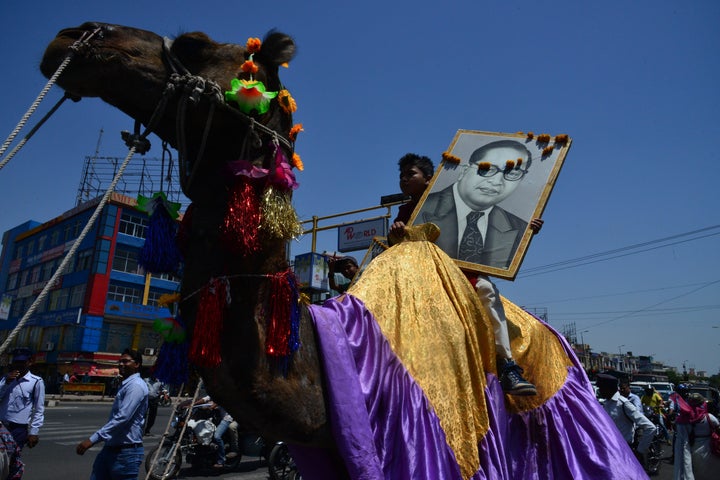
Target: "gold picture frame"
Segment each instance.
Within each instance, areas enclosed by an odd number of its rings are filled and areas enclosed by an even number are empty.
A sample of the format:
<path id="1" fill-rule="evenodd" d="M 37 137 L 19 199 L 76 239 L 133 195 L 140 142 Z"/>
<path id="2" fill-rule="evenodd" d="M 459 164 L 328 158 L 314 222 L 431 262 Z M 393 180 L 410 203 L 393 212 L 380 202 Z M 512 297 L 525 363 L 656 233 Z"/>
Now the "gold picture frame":
<path id="1" fill-rule="evenodd" d="M 572 142 L 567 135 L 556 135 L 525 133 L 502 133 L 468 130 L 458 130 L 426 190 L 412 213 L 409 224 L 434 223 L 440 228 L 440 236 L 436 242 L 463 269 L 511 280 L 515 278 L 529 246 L 533 234 L 528 225 L 532 219 L 541 217 Z M 468 223 L 477 224 L 480 235 L 463 232 Z M 474 210 L 480 212 L 478 220 L 468 214 Z"/>

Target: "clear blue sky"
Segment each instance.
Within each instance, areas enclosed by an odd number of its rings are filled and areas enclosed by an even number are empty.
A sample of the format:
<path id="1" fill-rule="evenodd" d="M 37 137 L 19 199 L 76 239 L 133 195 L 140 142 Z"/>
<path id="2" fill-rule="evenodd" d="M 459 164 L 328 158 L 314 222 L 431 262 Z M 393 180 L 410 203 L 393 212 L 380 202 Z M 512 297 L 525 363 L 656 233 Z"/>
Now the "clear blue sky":
<path id="1" fill-rule="evenodd" d="M 398 192 L 396 159 L 410 150 L 438 159 L 458 129 L 510 132 L 567 133 L 575 140 L 544 215 L 545 228 L 533 241 L 516 282 L 499 282 L 500 291 L 520 305 L 547 309 L 550 323 L 560 330 L 571 321 L 594 350 L 652 355 L 668 364 L 717 372 L 720 367 L 720 275 L 718 195 L 720 112 L 720 2 L 656 0 L 589 2 L 498 1 L 434 2 L 412 1 L 232 2 L 144 1 L 106 2 L 78 0 L 63 8 L 53 1 L 0 3 L 0 49 L 2 56 L 0 136 L 5 139 L 46 82 L 37 69 L 44 47 L 59 29 L 91 20 L 137 26 L 168 36 L 201 29 L 218 41 L 239 43 L 275 28 L 295 36 L 299 53 L 282 78 L 300 105 L 295 119 L 305 125 L 297 146 L 306 166 L 294 201 L 302 219 L 378 205 L 379 196 Z M 105 129 L 100 155 L 125 157 L 118 131 L 132 128 L 132 121 L 96 99 L 64 106 L 13 161 L 0 172 L 0 233 L 28 219 L 45 221 L 74 205 L 84 157 L 94 152 L 100 128 Z M 538 274 L 538 268 L 618 249 L 620 258 L 600 254 L 585 265 Z M 680 234 L 673 244 L 653 243 L 647 251 L 626 247 Z M 319 250 L 335 250 L 335 232 L 320 236 Z M 37 118 L 60 97 L 60 89 L 53 90 Z M 293 246 L 293 255 L 310 251 L 308 238 Z M 160 156 L 158 140 L 149 155 Z M 702 235 L 681 235 L 708 227 Z"/>

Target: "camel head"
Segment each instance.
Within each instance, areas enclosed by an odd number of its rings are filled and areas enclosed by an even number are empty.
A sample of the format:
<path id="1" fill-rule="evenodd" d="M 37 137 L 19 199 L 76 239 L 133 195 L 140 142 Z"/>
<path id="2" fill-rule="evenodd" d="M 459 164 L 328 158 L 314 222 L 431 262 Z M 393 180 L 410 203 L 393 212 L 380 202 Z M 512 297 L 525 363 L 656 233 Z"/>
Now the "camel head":
<path id="1" fill-rule="evenodd" d="M 248 428 L 304 442 L 326 434 L 326 422 L 318 357 L 308 313 L 295 301 L 294 284 L 285 253 L 287 241 L 300 233 L 301 227 L 290 201 L 292 190 L 297 186 L 292 167 L 302 168 L 298 157 L 294 156 L 294 136 L 300 129 L 292 125 L 293 102 L 278 76 L 279 67 L 293 58 L 296 46 L 288 35 L 270 31 L 262 41 L 250 38 L 244 46 L 215 42 L 202 32 L 187 33 L 170 40 L 148 31 L 129 27 L 85 22 L 82 26 L 61 30 L 47 48 L 40 69 L 47 78 L 59 71 L 57 83 L 69 93 L 84 97 L 98 97 L 135 119 L 142 124 L 178 150 L 182 188 L 193 203 L 184 216 L 179 239 L 184 255 L 180 310 L 190 336 L 190 356 L 204 379 L 208 392 Z M 295 327 L 269 329 L 268 325 L 293 317 Z M 215 310 L 206 299 L 218 304 Z"/>
<path id="2" fill-rule="evenodd" d="M 255 51 L 251 46 L 215 42 L 202 32 L 186 33 L 170 41 L 152 32 L 125 26 L 88 22 L 76 27 L 61 30 L 48 46 L 41 63 L 41 72 L 49 78 L 71 51 L 74 55 L 58 79 L 58 85 L 70 93 L 82 97 L 99 97 L 146 126 L 186 157 L 187 177 L 192 173 L 202 181 L 189 183 L 184 177 L 183 185 L 186 195 L 194 201 L 202 197 L 216 195 L 219 185 L 218 172 L 226 162 L 244 159 L 260 166 L 272 161 L 268 145 L 274 134 L 279 138 L 288 156 L 292 154 L 293 144 L 288 140 L 292 123 L 291 110 L 281 108 L 282 95 L 270 101 L 267 111 L 254 109 L 241 113 L 238 104 L 227 100 L 225 93 L 233 90 L 232 82 L 240 80 L 261 82 L 267 92 L 278 92 L 284 90 L 278 74 L 279 66 L 291 60 L 295 52 L 295 44 L 289 36 L 278 32 L 269 32 Z M 250 125 L 254 122 L 267 127 L 272 134 Z M 242 68 L 249 59 L 253 62 L 252 70 Z M 72 45 L 81 38 L 87 40 L 78 46 Z M 161 110 L 155 111 L 162 101 L 167 102 Z M 201 90 L 192 98 L 192 90 Z"/>

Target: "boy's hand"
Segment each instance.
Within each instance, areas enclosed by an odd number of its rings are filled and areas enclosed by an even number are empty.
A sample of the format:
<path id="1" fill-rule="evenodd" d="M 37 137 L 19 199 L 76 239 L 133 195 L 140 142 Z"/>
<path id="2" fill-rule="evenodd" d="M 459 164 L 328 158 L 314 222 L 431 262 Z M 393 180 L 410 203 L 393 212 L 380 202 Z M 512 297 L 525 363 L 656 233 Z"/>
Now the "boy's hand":
<path id="1" fill-rule="evenodd" d="M 538 234 L 541 229 L 544 223 L 545 222 L 541 219 L 539 218 L 535 218 L 531 220 L 529 225 L 531 230 L 532 230 L 533 234 Z"/>
<path id="2" fill-rule="evenodd" d="M 405 226 L 404 222 L 399 221 L 393 223 L 390 228 L 390 234 L 392 234 L 401 237 L 404 235 L 405 230 Z"/>

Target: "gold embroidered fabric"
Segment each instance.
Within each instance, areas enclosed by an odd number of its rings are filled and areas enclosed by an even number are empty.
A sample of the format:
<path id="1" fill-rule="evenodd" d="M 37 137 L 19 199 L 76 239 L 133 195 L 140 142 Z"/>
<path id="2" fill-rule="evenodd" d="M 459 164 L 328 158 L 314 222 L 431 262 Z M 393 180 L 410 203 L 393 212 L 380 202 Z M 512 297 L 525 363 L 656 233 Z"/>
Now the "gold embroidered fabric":
<path id="1" fill-rule="evenodd" d="M 565 383 L 569 368 L 573 363 L 566 353 L 557 337 L 544 325 L 534 317 L 504 297 L 501 297 L 508 322 L 508 328 L 514 360 L 524 369 L 523 377 L 536 385 L 538 395 L 529 397 L 506 396 L 506 407 L 510 412 L 515 413 L 532 410 L 540 406 L 555 394 Z"/>
<path id="2" fill-rule="evenodd" d="M 486 371 L 495 372 L 495 349 L 493 328 L 473 287 L 453 261 L 435 245 L 426 241 L 404 241 L 381 254 L 371 262 L 357 282 L 348 292 L 363 301 L 374 316 L 393 350 L 425 393 L 439 419 L 450 446 L 454 452 L 464 478 L 470 478 L 479 468 L 478 445 L 489 429 L 489 420 L 484 391 Z M 503 299 L 508 318 L 512 349 L 516 362 L 525 369 L 525 377 L 536 385 L 540 394 L 536 397 L 506 398 L 506 406 L 515 412 L 531 409 L 542 404 L 563 385 L 570 361 L 556 337 L 536 319 L 507 300 Z"/>
<path id="3" fill-rule="evenodd" d="M 494 365 L 495 350 L 492 327 L 482 312 L 482 306 L 473 289 L 462 273 L 438 247 L 428 242 L 405 242 L 391 248 L 373 260 L 358 281 L 348 292 L 362 300 L 378 321 L 381 329 L 396 354 L 423 390 L 437 414 L 450 446 L 454 451 L 464 478 L 472 476 L 479 467 L 477 444 L 490 427 L 484 393 L 485 383 L 485 364 Z"/>

